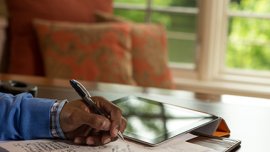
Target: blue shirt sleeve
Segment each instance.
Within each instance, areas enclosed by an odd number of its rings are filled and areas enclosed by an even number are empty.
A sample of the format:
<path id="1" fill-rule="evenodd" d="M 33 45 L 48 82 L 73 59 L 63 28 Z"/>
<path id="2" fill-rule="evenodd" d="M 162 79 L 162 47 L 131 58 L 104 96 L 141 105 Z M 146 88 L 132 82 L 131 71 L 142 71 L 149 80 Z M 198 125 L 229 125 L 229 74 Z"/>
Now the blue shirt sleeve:
<path id="1" fill-rule="evenodd" d="M 27 93 L 17 94 L 19 95 L 14 96 L 10 94 L 0 93 L 0 140 L 11 140 L 18 139 L 16 140 L 29 139 L 48 138 L 52 138 L 50 127 L 50 110 L 55 101 L 50 99 L 33 98 L 31 94 Z"/>

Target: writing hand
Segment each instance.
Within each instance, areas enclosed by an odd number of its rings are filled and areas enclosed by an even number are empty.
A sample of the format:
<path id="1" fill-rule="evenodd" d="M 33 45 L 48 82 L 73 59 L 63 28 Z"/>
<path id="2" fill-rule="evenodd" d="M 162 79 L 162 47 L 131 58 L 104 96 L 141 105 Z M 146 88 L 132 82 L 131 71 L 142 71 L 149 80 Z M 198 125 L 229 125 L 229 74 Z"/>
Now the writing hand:
<path id="1" fill-rule="evenodd" d="M 105 111 L 110 115 L 107 117 L 93 113 L 82 100 L 77 100 L 66 103 L 63 108 L 60 114 L 60 124 L 63 131 L 67 138 L 74 141 L 74 143 L 78 144 L 97 145 L 105 144 L 116 139 L 117 137 L 118 130 L 122 132 L 126 129 L 126 120 L 122 116 L 121 110 L 116 106 L 112 103 L 101 97 L 91 97 L 92 99 L 100 109 Z M 89 128 L 91 130 L 89 133 Z"/>

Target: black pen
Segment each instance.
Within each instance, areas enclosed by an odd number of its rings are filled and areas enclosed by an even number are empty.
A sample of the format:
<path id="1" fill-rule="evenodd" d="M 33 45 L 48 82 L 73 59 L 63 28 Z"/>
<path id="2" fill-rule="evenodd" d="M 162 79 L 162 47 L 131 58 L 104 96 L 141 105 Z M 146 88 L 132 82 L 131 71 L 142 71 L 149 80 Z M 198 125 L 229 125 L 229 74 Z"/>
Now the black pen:
<path id="1" fill-rule="evenodd" d="M 83 100 L 91 109 L 92 111 L 93 109 L 94 113 L 105 116 L 106 118 L 106 114 L 104 113 L 96 106 L 95 102 L 91 99 L 91 95 L 90 94 L 82 84 L 76 80 L 72 79 L 71 81 L 70 79 L 70 83 L 71 85 L 80 96 Z M 117 135 L 120 139 L 124 140 L 124 138 L 121 132 L 119 130 Z"/>

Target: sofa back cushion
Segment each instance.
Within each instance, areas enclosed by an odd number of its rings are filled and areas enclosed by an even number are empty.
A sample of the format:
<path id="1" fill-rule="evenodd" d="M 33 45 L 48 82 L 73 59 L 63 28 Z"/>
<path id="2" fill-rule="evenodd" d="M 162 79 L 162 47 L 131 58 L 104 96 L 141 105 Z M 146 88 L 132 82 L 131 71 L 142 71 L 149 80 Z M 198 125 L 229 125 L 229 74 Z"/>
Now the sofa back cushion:
<path id="1" fill-rule="evenodd" d="M 9 24 L 10 28 L 8 36 L 9 40 L 9 46 L 10 51 L 9 66 L 8 71 L 11 73 L 23 74 L 36 75 L 44 75 L 43 63 L 40 51 L 39 52 L 37 41 L 34 32 L 32 23 L 33 19 L 37 18 L 53 20 L 61 21 L 80 22 L 85 22 L 90 23 L 95 22 L 94 12 L 98 10 L 107 12 L 108 13 L 112 13 L 112 0 L 46 0 L 7 0 L 8 11 L 10 17 Z"/>

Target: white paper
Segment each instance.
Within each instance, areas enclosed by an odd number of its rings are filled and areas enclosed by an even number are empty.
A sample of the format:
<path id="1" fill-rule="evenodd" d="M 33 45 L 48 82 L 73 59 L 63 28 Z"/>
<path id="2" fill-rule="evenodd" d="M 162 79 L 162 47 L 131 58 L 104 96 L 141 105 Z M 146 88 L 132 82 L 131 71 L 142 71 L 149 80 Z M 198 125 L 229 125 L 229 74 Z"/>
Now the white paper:
<path id="1" fill-rule="evenodd" d="M 19 141 L 15 141 L 0 143 L 0 152 L 4 151 L 19 152 L 75 152 L 90 152 L 88 151 L 95 152 L 216 152 L 215 150 L 194 144 L 183 141 L 183 137 L 180 136 L 174 139 L 155 147 L 149 147 L 131 142 L 124 141 L 120 140 L 110 143 L 106 145 L 94 147 L 90 146 L 83 146 L 75 145 L 71 143 L 66 141 L 56 140 L 35 140 Z M 190 136 L 187 137 L 190 138 Z"/>

